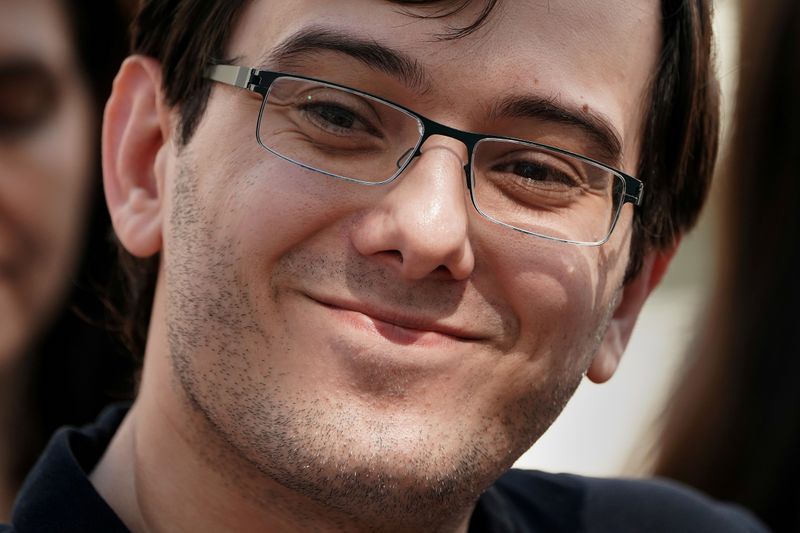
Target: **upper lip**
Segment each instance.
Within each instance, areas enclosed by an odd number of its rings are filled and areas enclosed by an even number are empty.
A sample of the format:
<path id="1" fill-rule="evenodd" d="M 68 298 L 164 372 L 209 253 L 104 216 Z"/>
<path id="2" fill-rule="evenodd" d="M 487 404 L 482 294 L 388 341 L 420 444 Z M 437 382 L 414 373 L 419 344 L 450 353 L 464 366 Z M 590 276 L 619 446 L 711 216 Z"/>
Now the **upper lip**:
<path id="1" fill-rule="evenodd" d="M 438 319 L 426 317 L 422 315 L 399 312 L 382 308 L 363 302 L 359 302 L 331 297 L 326 297 L 307 295 L 313 300 L 324 305 L 360 313 L 377 320 L 404 328 L 438 333 L 462 340 L 482 340 L 488 337 L 477 332 L 442 322 Z"/>

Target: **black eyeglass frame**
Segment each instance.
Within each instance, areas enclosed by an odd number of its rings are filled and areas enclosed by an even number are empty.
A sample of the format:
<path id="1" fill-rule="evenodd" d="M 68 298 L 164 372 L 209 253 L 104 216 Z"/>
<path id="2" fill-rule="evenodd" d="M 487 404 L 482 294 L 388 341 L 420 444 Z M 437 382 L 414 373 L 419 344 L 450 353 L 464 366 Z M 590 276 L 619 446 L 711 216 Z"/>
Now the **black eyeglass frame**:
<path id="1" fill-rule="evenodd" d="M 641 180 L 597 160 L 560 148 L 524 139 L 477 133 L 456 129 L 428 118 L 408 108 L 369 93 L 331 82 L 306 76 L 232 65 L 217 64 L 206 67 L 205 78 L 260 94 L 263 98 L 259 114 L 256 135 L 258 144 L 274 155 L 304 168 L 336 178 L 364 185 L 385 185 L 397 179 L 417 156 L 421 156 L 421 148 L 427 139 L 435 135 L 442 135 L 462 142 L 467 149 L 467 162 L 464 166 L 466 183 L 473 206 L 480 215 L 498 224 L 522 233 L 554 241 L 584 246 L 599 246 L 607 242 L 616 226 L 622 207 L 626 202 L 641 207 L 644 185 Z M 328 172 L 297 161 L 274 151 L 262 142 L 260 132 L 263 113 L 272 84 L 280 77 L 318 83 L 381 102 L 416 119 L 421 128 L 420 135 L 415 147 L 407 151 L 399 161 L 404 160 L 395 173 L 385 180 L 375 182 L 361 180 Z M 475 180 L 472 169 L 476 145 L 485 140 L 522 143 L 571 157 L 612 173 L 624 181 L 624 189 L 622 199 L 615 211 L 608 231 L 602 240 L 590 242 L 571 240 L 541 234 L 505 223 L 482 211 L 475 198 L 474 187 Z"/>

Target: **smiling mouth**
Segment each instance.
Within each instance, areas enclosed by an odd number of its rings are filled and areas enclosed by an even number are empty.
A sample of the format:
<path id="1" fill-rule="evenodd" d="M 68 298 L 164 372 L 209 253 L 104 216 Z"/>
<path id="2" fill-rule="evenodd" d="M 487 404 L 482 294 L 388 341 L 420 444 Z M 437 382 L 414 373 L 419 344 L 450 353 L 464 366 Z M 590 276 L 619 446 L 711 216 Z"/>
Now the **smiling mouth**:
<path id="1" fill-rule="evenodd" d="M 428 346 L 457 342 L 461 343 L 478 341 L 485 338 L 445 324 L 411 315 L 405 315 L 375 308 L 358 303 L 332 301 L 327 299 L 323 300 L 308 296 L 308 298 L 332 312 L 336 318 L 358 329 L 377 334 L 396 344 Z"/>

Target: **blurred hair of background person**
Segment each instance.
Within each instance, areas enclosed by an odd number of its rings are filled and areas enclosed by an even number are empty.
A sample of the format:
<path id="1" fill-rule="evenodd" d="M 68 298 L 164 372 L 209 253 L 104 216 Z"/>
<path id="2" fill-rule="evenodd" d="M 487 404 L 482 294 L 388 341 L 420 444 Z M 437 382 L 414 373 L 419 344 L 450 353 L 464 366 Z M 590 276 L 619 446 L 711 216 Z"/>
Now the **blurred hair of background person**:
<path id="1" fill-rule="evenodd" d="M 94 290 L 108 284 L 115 251 L 109 243 L 109 223 L 101 192 L 99 168 L 99 124 L 113 76 L 127 50 L 127 28 L 125 11 L 111 0 L 1 0 L 0 5 L 0 521 L 8 516 L 15 492 L 52 431 L 62 424 L 81 424 L 95 418 L 98 411 L 112 399 L 127 394 L 129 366 L 113 336 L 102 328 L 104 307 Z"/>
<path id="2" fill-rule="evenodd" d="M 667 413 L 655 473 L 688 483 L 715 497 L 747 506 L 776 531 L 800 531 L 800 353 L 800 180 L 800 3 L 796 0 L 745 0 L 742 5 L 741 70 L 733 143 L 722 184 L 727 196 L 726 238 L 715 297 L 689 358 L 686 372 Z"/>

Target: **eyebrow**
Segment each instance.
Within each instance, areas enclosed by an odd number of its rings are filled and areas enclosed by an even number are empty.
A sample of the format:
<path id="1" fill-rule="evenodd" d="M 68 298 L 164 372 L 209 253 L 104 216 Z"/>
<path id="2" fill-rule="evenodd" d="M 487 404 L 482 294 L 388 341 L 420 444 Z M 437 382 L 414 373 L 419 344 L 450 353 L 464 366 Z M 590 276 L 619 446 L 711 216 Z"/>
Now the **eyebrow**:
<path id="1" fill-rule="evenodd" d="M 553 97 L 542 97 L 533 95 L 508 96 L 492 108 L 491 116 L 495 118 L 503 117 L 514 118 L 532 118 L 577 128 L 590 138 L 598 153 L 597 157 L 613 164 L 619 164 L 622 156 L 622 145 L 621 136 L 606 117 L 590 110 L 588 106 L 576 107 L 569 106 L 559 102 Z"/>
<path id="2" fill-rule="evenodd" d="M 292 70 L 301 61 L 322 51 L 331 51 L 341 53 L 356 59 L 372 69 L 383 72 L 399 80 L 410 89 L 420 94 L 426 93 L 432 86 L 430 78 L 424 67 L 413 57 L 403 52 L 389 47 L 373 39 L 357 36 L 327 27 L 311 25 L 299 30 L 282 41 L 261 60 L 261 67 L 269 65 L 280 71 Z M 621 137 L 608 118 L 591 110 L 586 106 L 579 107 L 566 105 L 553 97 L 530 95 L 507 96 L 492 107 L 490 113 L 492 118 L 524 118 L 541 120 L 576 128 L 591 140 L 598 158 L 612 164 L 619 164 L 622 156 L 622 144 Z"/>
<path id="3" fill-rule="evenodd" d="M 321 51 L 332 51 L 345 54 L 363 63 L 373 69 L 378 70 L 398 79 L 412 91 L 423 94 L 431 88 L 430 80 L 425 70 L 414 58 L 403 52 L 392 49 L 376 41 L 356 36 L 320 26 L 311 26 L 300 30 L 283 41 L 266 56 L 264 63 L 277 66 L 281 69 L 286 69 L 296 65 L 296 62 Z"/>

